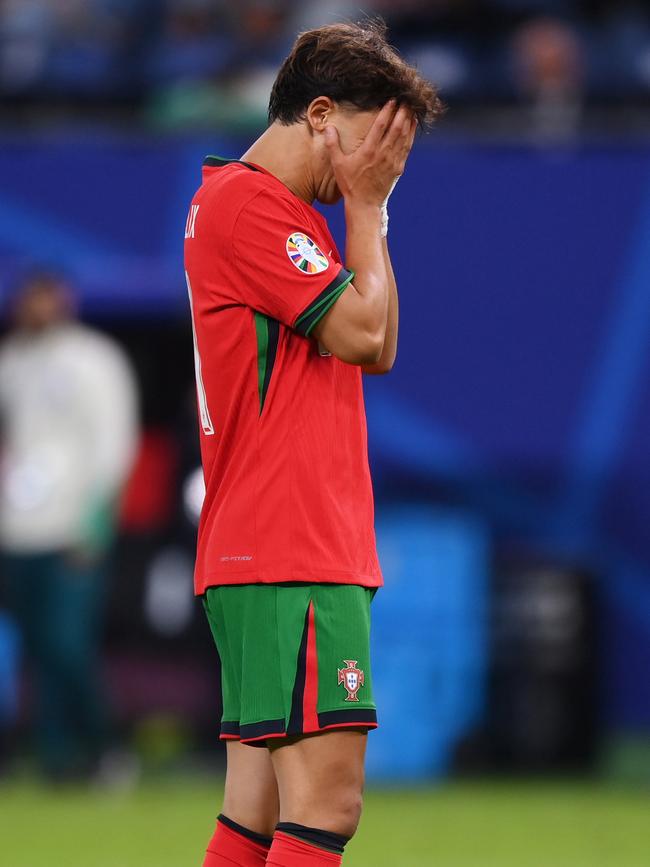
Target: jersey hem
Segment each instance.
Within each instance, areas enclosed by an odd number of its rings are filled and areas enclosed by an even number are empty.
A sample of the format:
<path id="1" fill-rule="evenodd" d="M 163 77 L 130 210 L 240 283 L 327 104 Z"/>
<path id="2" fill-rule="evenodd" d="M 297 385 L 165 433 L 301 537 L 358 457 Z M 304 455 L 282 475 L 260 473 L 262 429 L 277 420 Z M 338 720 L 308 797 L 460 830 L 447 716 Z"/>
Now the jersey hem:
<path id="1" fill-rule="evenodd" d="M 195 578 L 195 595 L 202 595 L 209 587 L 216 586 L 247 584 L 273 584 L 291 582 L 296 582 L 314 584 L 342 584 L 376 588 L 383 586 L 383 576 L 344 571 L 323 571 L 291 570 L 278 574 L 255 570 L 232 573 L 211 572 L 202 579 Z"/>

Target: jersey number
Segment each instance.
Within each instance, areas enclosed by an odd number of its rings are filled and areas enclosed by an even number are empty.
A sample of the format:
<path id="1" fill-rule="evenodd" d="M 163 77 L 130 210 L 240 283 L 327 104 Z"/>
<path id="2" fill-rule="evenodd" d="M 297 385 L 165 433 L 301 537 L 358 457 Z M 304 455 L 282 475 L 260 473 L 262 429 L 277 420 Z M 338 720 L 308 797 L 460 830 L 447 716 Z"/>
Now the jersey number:
<path id="1" fill-rule="evenodd" d="M 202 430 L 205 435 L 214 435 L 214 429 L 208 408 L 206 395 L 202 375 L 201 360 L 198 347 L 197 337 L 194 316 L 191 285 L 188 273 L 185 272 L 191 314 L 195 365 L 195 371 L 199 412 Z"/>

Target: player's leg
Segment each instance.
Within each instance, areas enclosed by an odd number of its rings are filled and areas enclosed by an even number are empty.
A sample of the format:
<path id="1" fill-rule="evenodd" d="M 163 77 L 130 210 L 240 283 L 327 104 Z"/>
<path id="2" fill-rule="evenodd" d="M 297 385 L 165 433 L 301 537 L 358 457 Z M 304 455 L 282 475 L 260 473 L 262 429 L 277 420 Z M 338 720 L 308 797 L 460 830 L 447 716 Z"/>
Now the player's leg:
<path id="1" fill-rule="evenodd" d="M 251 585 L 211 588 L 206 595 L 206 609 L 222 661 L 222 686 L 224 705 L 221 736 L 259 745 L 273 744 L 273 766 L 283 785 L 282 818 L 267 863 L 289 867 L 304 867 L 340 863 L 342 849 L 358 824 L 363 784 L 363 763 L 367 729 L 376 725 L 369 661 L 370 591 L 353 585 Z M 250 769 L 246 764 L 239 774 L 233 764 L 233 784 L 226 802 L 250 823 L 258 816 L 254 803 L 247 804 L 246 779 Z M 245 750 L 257 748 L 244 745 L 235 755 L 247 763 Z M 206 867 L 215 867 L 228 861 L 206 861 Z M 220 845 L 225 846 L 226 831 L 219 835 Z M 231 859 L 231 863 L 257 863 Z"/>
<path id="2" fill-rule="evenodd" d="M 361 814 L 367 729 L 376 725 L 376 714 L 372 691 L 369 642 L 371 590 L 351 585 L 311 585 L 308 608 L 298 608 L 304 623 L 302 639 L 298 656 L 287 729 L 288 738 L 268 740 L 280 792 L 280 819 L 267 864 L 277 867 L 313 867 L 340 864 L 344 845 L 355 833 Z M 285 601 L 277 607 L 287 612 L 291 607 L 284 590 L 279 590 Z"/>
<path id="3" fill-rule="evenodd" d="M 265 863 L 273 831 L 278 819 L 279 802 L 277 786 L 268 750 L 262 743 L 258 748 L 239 743 L 238 736 L 242 716 L 241 697 L 249 688 L 243 683 L 246 654 L 242 650 L 252 642 L 246 641 L 251 609 L 264 609 L 264 597 L 273 591 L 260 591 L 260 605 L 253 605 L 250 586 L 210 588 L 204 596 L 204 606 L 221 661 L 221 682 L 223 702 L 221 737 L 227 740 L 227 769 L 223 807 L 214 833 L 208 845 L 204 867 L 217 867 L 237 865 L 241 867 L 260 867 Z M 262 657 L 270 657 L 271 653 L 262 646 Z M 261 631 L 259 624 L 253 624 L 253 634 Z"/>
<path id="4" fill-rule="evenodd" d="M 203 867 L 219 867 L 236 864 L 242 867 L 261 867 L 265 864 L 274 830 L 278 820 L 279 804 L 277 784 L 268 749 L 243 745 L 236 740 L 227 743 L 227 768 L 223 807 L 214 833 L 208 845 Z"/>
<path id="5" fill-rule="evenodd" d="M 267 863 L 276 867 L 313 867 L 339 864 L 346 844 L 356 831 L 361 814 L 364 777 L 364 761 L 367 736 L 365 731 L 346 729 L 330 731 L 278 743 L 272 749 L 271 755 L 280 793 L 280 817 Z"/>
<path id="6" fill-rule="evenodd" d="M 279 812 L 278 788 L 273 766 L 268 749 L 251 747 L 231 740 L 227 745 L 227 769 L 222 813 L 233 821 L 260 834 L 271 837 L 278 820 Z"/>

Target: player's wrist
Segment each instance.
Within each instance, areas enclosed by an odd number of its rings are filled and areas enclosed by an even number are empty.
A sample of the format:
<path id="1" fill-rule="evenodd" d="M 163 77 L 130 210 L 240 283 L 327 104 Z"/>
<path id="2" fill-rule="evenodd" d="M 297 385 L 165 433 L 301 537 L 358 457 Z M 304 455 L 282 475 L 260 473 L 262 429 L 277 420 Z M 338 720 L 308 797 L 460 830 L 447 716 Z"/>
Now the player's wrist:
<path id="1" fill-rule="evenodd" d="M 356 213 L 364 213 L 370 216 L 379 215 L 383 204 L 383 202 L 370 197 L 366 197 L 358 194 L 349 194 L 344 197 L 344 202 L 346 210 L 353 211 Z"/>
<path id="2" fill-rule="evenodd" d="M 358 227 L 365 226 L 370 230 L 380 231 L 381 223 L 381 203 L 369 203 L 362 200 L 351 198 L 352 199 L 345 198 L 345 217 L 348 228 L 352 226 Z"/>

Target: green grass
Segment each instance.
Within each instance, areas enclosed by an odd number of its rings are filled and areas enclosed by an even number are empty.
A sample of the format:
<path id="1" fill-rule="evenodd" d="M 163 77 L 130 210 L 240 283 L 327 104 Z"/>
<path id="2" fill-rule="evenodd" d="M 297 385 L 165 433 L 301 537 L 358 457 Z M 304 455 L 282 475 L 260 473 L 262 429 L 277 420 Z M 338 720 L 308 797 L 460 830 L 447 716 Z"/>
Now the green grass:
<path id="1" fill-rule="evenodd" d="M 451 783 L 435 789 L 368 791 L 361 829 L 349 846 L 345 867 L 647 867 L 650 863 L 650 793 L 637 790 L 612 789 L 586 783 L 484 783 Z M 198 867 L 219 806 L 219 782 L 171 780 L 159 783 L 150 782 L 127 794 L 66 790 L 52 792 L 28 782 L 0 785 L 0 864 L 9 867 Z"/>

